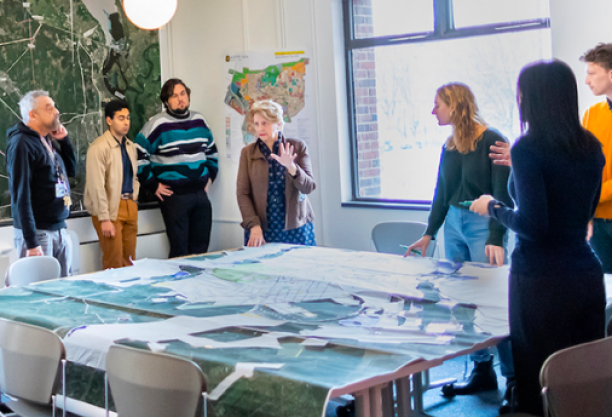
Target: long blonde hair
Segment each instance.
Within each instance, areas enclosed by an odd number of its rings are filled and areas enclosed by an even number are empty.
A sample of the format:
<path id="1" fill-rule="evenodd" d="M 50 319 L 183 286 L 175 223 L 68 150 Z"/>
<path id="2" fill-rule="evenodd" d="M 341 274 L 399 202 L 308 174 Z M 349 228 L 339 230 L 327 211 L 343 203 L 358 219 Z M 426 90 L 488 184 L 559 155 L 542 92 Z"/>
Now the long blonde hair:
<path id="1" fill-rule="evenodd" d="M 437 95 L 445 104 L 451 108 L 450 120 L 453 127 L 453 134 L 447 141 L 445 147 L 450 150 L 456 150 L 461 153 L 464 154 L 475 150 L 478 142 L 481 137 L 479 127 L 486 125 L 479 112 L 474 95 L 467 85 L 459 83 L 451 83 L 441 86 L 437 91 Z"/>

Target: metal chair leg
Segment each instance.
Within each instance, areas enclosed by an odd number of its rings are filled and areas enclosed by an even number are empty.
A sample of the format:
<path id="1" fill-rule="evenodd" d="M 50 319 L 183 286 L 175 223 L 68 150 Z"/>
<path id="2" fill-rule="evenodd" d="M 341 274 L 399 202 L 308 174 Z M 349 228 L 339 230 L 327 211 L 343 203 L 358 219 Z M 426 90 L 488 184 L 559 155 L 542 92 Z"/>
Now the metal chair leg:
<path id="1" fill-rule="evenodd" d="M 207 417 L 207 402 L 208 394 L 207 392 L 203 392 L 202 394 L 203 398 L 203 413 L 204 417 Z"/>
<path id="2" fill-rule="evenodd" d="M 64 358 L 61 362 L 62 364 L 62 385 L 63 405 L 63 417 L 66 417 L 66 412 L 67 414 L 66 407 L 66 368 L 67 362 Z"/>
<path id="3" fill-rule="evenodd" d="M 109 417 L 109 384 L 108 375 L 109 374 L 105 373 L 104 380 L 104 390 L 105 410 L 105 417 Z"/>

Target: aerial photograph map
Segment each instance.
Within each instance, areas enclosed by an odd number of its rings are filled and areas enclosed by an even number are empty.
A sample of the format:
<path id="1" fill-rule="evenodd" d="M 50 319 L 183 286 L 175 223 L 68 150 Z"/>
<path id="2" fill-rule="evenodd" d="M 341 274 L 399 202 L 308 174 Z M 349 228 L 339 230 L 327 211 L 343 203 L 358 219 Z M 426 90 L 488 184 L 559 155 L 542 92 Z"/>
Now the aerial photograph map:
<path id="1" fill-rule="evenodd" d="M 66 127 L 77 154 L 77 177 L 71 180 L 73 212 L 83 212 L 82 197 L 85 181 L 85 161 L 88 145 L 104 132 L 105 127 L 103 105 L 114 97 L 127 99 L 131 112 L 131 127 L 128 137 L 134 138 L 147 119 L 160 110 L 159 93 L 161 82 L 160 54 L 158 32 L 138 29 L 126 18 L 120 0 L 32 0 L 27 2 L 14 0 L 0 0 L 0 220 L 10 220 L 10 200 L 4 155 L 7 129 L 20 120 L 18 103 L 22 95 L 33 89 L 47 90 L 59 109 L 61 121 Z"/>

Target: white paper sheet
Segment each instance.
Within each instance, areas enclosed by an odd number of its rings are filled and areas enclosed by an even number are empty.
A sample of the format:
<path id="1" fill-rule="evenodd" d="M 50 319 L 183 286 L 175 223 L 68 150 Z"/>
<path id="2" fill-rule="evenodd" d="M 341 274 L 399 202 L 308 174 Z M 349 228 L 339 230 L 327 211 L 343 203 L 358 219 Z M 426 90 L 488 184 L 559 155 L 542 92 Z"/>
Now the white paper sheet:
<path id="1" fill-rule="evenodd" d="M 178 316 L 165 320 L 143 323 L 109 324 L 102 325 L 84 326 L 71 331 L 64 339 L 68 360 L 100 369 L 104 369 L 105 356 L 114 341 L 127 338 L 152 343 L 160 343 L 175 340 L 182 340 L 188 343 L 194 343 L 199 347 L 212 346 L 212 348 L 259 347 L 279 348 L 278 343 L 268 339 L 252 338 L 226 343 L 224 347 L 218 342 L 200 337 L 192 337 L 193 334 L 235 326 L 250 327 L 269 327 L 281 325 L 284 321 L 269 319 L 249 312 L 249 313 L 203 318 L 184 316 Z"/>
<path id="2" fill-rule="evenodd" d="M 244 377 L 247 378 L 253 378 L 254 370 L 258 368 L 263 369 L 279 369 L 285 365 L 281 363 L 242 363 L 240 362 L 236 364 L 235 371 L 228 376 L 222 381 L 215 388 L 208 396 L 209 399 L 215 401 L 219 399 L 226 391 L 229 387 L 239 379 Z"/>

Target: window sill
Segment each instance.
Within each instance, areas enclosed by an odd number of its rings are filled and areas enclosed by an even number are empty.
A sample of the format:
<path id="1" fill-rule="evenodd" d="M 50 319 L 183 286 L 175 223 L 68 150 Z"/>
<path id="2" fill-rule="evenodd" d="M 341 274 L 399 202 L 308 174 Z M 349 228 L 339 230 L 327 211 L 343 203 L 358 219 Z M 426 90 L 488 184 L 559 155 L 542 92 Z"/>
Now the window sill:
<path id="1" fill-rule="evenodd" d="M 430 211 L 431 207 L 431 203 L 414 203 L 398 201 L 382 201 L 355 200 L 351 201 L 341 202 L 342 207 L 368 208 L 375 209 L 407 210 L 410 211 Z"/>

